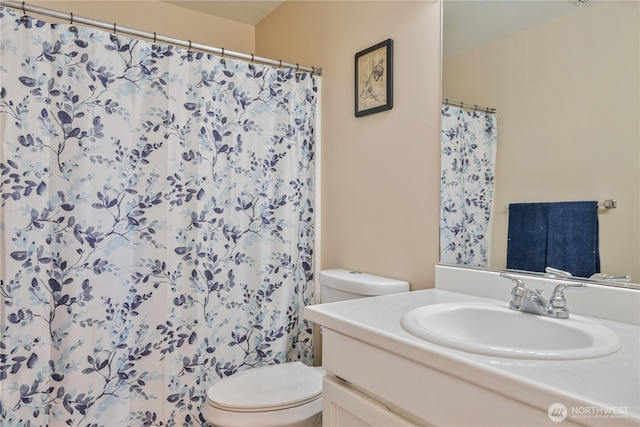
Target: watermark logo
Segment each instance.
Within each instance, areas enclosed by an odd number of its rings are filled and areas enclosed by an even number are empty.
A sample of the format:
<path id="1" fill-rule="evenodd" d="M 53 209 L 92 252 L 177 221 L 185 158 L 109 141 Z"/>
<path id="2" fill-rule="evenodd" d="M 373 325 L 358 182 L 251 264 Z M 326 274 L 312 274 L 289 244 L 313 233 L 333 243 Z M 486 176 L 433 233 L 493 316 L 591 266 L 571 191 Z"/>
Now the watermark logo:
<path id="1" fill-rule="evenodd" d="M 548 416 L 550 420 L 554 422 L 559 423 L 565 420 L 568 414 L 567 408 L 563 404 L 559 403 L 555 403 L 550 405 L 548 409 Z"/>
<path id="2" fill-rule="evenodd" d="M 551 421 L 558 423 L 562 422 L 569 416 L 573 419 L 611 419 L 628 418 L 628 407 L 611 407 L 589 406 L 572 406 L 570 411 L 562 403 L 554 403 L 548 407 L 548 416 Z"/>

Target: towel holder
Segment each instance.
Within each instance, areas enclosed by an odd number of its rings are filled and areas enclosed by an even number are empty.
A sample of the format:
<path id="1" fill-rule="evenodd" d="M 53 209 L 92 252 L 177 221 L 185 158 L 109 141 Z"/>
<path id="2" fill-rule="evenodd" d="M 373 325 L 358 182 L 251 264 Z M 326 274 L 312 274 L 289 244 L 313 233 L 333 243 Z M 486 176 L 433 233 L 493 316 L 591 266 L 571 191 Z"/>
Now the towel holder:
<path id="1" fill-rule="evenodd" d="M 607 199 L 602 202 L 598 202 L 598 207 L 603 207 L 606 209 L 612 209 L 617 208 L 617 199 Z M 505 209 L 509 210 L 509 204 L 507 204 L 506 206 L 505 204 Z"/>
<path id="2" fill-rule="evenodd" d="M 608 199 L 603 202 L 598 204 L 599 208 L 601 206 L 605 208 L 606 209 L 610 209 L 617 208 L 617 200 L 615 199 Z"/>

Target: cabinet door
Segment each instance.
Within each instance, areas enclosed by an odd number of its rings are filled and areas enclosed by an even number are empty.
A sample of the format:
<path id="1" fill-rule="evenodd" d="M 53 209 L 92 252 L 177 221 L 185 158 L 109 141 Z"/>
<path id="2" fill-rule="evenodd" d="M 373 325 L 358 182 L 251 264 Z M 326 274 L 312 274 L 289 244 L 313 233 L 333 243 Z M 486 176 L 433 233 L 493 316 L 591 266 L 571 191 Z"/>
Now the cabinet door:
<path id="1" fill-rule="evenodd" d="M 334 377 L 325 376 L 323 383 L 323 427 L 416 427 L 416 425 L 392 412 L 385 406 L 342 382 Z"/>

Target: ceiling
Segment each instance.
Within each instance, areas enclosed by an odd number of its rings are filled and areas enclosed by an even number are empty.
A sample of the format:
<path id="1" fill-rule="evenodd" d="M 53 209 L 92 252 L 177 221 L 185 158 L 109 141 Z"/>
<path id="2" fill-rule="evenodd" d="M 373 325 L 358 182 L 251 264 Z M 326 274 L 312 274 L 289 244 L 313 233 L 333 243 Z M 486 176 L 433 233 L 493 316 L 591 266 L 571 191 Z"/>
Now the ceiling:
<path id="1" fill-rule="evenodd" d="M 444 0 L 443 13 L 443 57 L 450 56 L 481 45 L 485 43 L 525 29 L 555 17 L 578 10 L 582 7 L 588 7 L 588 3 L 568 0 Z"/>
<path id="2" fill-rule="evenodd" d="M 590 0 L 444 0 L 443 13 L 443 56 L 446 57 L 497 39 L 540 23 L 548 19 L 576 10 L 580 7 L 588 7 L 582 3 Z M 228 0 L 224 1 L 190 0 L 173 0 L 164 2 L 254 26 L 281 5 L 286 0 Z"/>
<path id="3" fill-rule="evenodd" d="M 284 2 L 284 0 L 249 0 L 205 1 L 176 0 L 172 1 L 164 1 L 167 3 L 193 10 L 213 15 L 238 22 L 255 26 L 263 19 Z"/>

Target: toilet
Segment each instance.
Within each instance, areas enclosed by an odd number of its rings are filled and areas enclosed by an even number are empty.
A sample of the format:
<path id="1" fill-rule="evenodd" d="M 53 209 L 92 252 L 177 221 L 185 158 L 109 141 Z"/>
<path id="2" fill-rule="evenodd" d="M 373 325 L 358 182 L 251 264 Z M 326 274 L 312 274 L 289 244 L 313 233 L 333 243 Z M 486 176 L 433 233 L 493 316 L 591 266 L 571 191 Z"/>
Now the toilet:
<path id="1" fill-rule="evenodd" d="M 208 389 L 206 403 L 202 409 L 204 418 L 212 427 L 319 427 L 322 423 L 322 379 L 325 371 L 320 367 L 310 367 L 300 362 L 288 362 L 245 370 L 220 380 Z M 409 291 L 409 282 L 342 269 L 321 270 L 318 280 L 321 288 L 321 302 L 326 303 Z"/>

